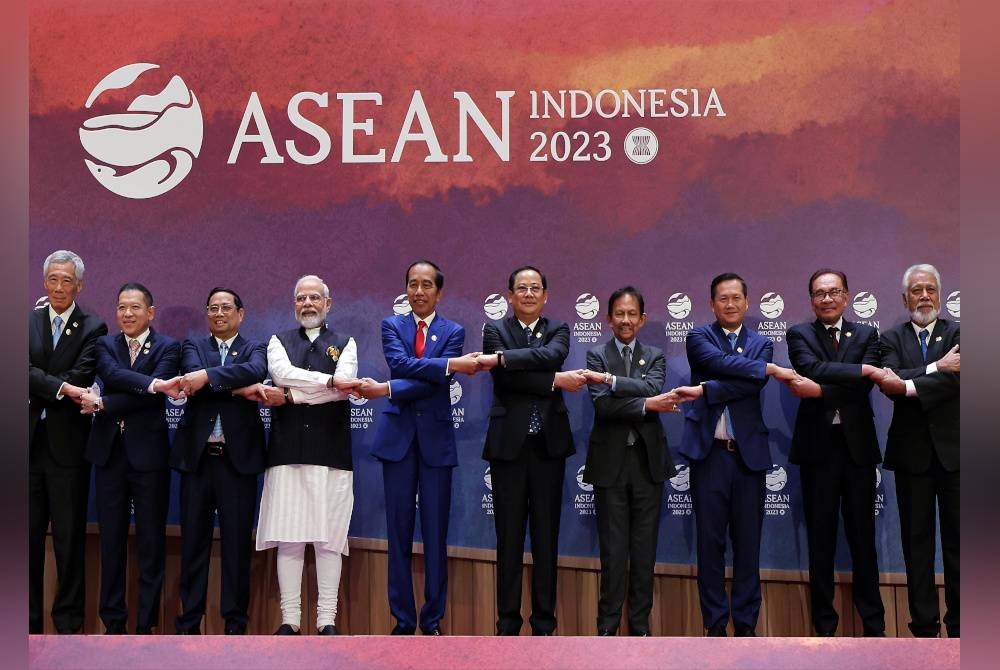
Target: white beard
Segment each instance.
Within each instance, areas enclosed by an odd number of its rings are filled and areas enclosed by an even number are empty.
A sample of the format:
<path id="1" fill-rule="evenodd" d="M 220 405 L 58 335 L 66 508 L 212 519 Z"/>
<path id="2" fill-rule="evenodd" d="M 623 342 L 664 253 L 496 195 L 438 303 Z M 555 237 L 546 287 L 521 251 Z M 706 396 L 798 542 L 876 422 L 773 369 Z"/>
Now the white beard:
<path id="1" fill-rule="evenodd" d="M 913 310 L 910 315 L 911 321 L 917 325 L 923 327 L 928 325 L 938 318 L 939 310 L 931 308 L 931 311 L 924 313 L 917 310 Z"/>
<path id="2" fill-rule="evenodd" d="M 307 329 L 318 328 L 322 326 L 324 322 L 324 315 L 318 314 L 316 315 L 304 316 L 298 319 L 301 326 Z"/>

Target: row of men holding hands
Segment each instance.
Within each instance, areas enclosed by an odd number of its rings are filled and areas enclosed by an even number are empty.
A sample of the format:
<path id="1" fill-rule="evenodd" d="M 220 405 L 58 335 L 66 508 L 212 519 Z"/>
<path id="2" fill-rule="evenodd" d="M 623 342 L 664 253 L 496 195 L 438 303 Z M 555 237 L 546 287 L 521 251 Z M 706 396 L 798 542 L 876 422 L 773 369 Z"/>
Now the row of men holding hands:
<path id="1" fill-rule="evenodd" d="M 628 591 L 628 633 L 648 636 L 663 481 L 675 473 L 658 413 L 686 410 L 681 452 L 690 462 L 696 524 L 699 596 L 707 635 L 725 635 L 731 617 L 736 635 L 754 635 L 760 606 L 759 555 L 765 472 L 772 464 L 758 394 L 770 375 L 785 383 L 801 401 L 790 460 L 801 465 L 808 538 L 813 625 L 820 636 L 835 633 L 839 617 L 833 606 L 833 560 L 839 511 L 843 515 L 854 566 L 855 601 L 867 635 L 885 634 L 874 538 L 874 466 L 881 460 L 868 394 L 874 383 L 897 402 L 885 466 L 895 468 L 914 634 L 936 634 L 940 627 L 933 571 L 934 501 L 941 507 L 949 635 L 958 635 L 958 326 L 937 318 L 939 278 L 932 266 L 913 266 L 904 276 L 904 296 L 914 325 L 892 330 L 880 344 L 874 329 L 842 319 L 848 299 L 846 275 L 833 269 L 814 272 L 808 286 L 817 321 L 788 330 L 790 369 L 773 364 L 771 342 L 744 326 L 747 286 L 737 274 L 719 275 L 710 286 L 715 323 L 693 330 L 687 341 L 692 384 L 662 391 L 667 376 L 662 351 L 635 339 L 646 320 L 641 292 L 628 286 L 611 294 L 607 318 L 615 338 L 587 353 L 587 369 L 562 371 L 570 343 L 567 325 L 543 316 L 548 281 L 538 269 L 527 265 L 512 272 L 507 283 L 513 315 L 484 327 L 482 352 L 463 353 L 465 329 L 437 314 L 445 275 L 430 261 L 416 261 L 405 272 L 410 313 L 382 322 L 382 343 L 391 379 L 358 378 L 356 342 L 325 326 L 331 302 L 328 286 L 312 274 L 297 281 L 294 296 L 298 327 L 256 344 L 238 334 L 245 313 L 238 293 L 225 287 L 212 288 L 205 307 L 211 336 L 179 344 L 149 327 L 156 311 L 148 288 L 128 283 L 118 292 L 118 337 L 74 303 L 82 284 L 83 262 L 74 253 L 59 251 L 43 264 L 49 309 L 36 311 L 31 323 L 31 418 L 30 629 L 42 632 L 41 576 L 46 525 L 51 521 L 60 584 L 51 614 L 59 632 L 77 632 L 83 621 L 82 540 L 90 461 L 94 464 L 102 553 L 100 615 L 109 633 L 125 632 L 125 551 L 130 505 L 134 505 L 140 567 L 137 632 L 151 632 L 157 621 L 164 566 L 164 528 L 171 466 L 181 471 L 182 577 L 177 633 L 198 633 L 205 608 L 212 529 L 218 509 L 222 555 L 221 611 L 228 635 L 247 632 L 250 550 L 257 476 L 266 469 L 256 548 L 276 548 L 282 619 L 277 634 L 300 634 L 304 546 L 314 544 L 318 586 L 316 632 L 336 635 L 337 590 L 353 504 L 349 396 L 390 398 L 376 428 L 372 452 L 383 466 L 389 552 L 389 603 L 397 634 L 439 634 L 447 593 L 447 539 L 452 469 L 457 463 L 448 389 L 451 375 L 489 371 L 493 379 L 493 403 L 483 456 L 491 465 L 497 545 L 497 634 L 520 634 L 522 555 L 527 528 L 532 536 L 531 632 L 543 636 L 555 632 L 556 562 L 565 458 L 575 452 L 562 392 L 589 387 L 596 411 L 584 478 L 594 486 L 602 567 L 597 634 L 615 635 Z M 417 494 L 425 554 L 425 603 L 416 611 L 410 566 Z M 171 449 L 158 393 L 189 400 Z M 723 588 L 727 532 L 734 550 L 732 599 Z M 270 441 L 266 447 L 257 401 L 273 408 Z M 90 387 L 96 367 L 104 388 Z"/>

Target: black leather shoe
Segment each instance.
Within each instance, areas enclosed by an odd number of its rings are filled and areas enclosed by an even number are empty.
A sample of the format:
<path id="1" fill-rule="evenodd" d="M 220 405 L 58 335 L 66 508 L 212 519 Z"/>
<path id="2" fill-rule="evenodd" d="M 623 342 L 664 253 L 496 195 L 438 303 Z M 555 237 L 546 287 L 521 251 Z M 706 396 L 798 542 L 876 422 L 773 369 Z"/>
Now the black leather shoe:
<path id="1" fill-rule="evenodd" d="M 199 626 L 195 626 L 190 628 L 184 629 L 178 629 L 176 632 L 177 635 L 201 635 L 201 631 Z M 227 628 L 227 635 L 228 633 L 228 626 Z"/>
<path id="2" fill-rule="evenodd" d="M 123 621 L 113 621 L 106 624 L 105 635 L 122 635 L 126 634 L 126 623 Z"/>
<path id="3" fill-rule="evenodd" d="M 545 631 L 533 630 L 532 632 L 532 636 L 553 636 L 555 632 L 551 631 Z"/>
<path id="4" fill-rule="evenodd" d="M 426 629 L 421 629 L 423 635 L 436 636 L 441 636 L 442 634 L 439 627 L 435 626 L 434 628 Z"/>
<path id="5" fill-rule="evenodd" d="M 598 629 L 597 636 L 616 636 L 616 631 L 607 629 Z"/>
<path id="6" fill-rule="evenodd" d="M 340 635 L 336 628 L 334 624 L 329 624 L 318 629 L 317 634 L 320 635 Z"/>
<path id="7" fill-rule="evenodd" d="M 648 630 L 638 630 L 636 631 L 630 631 L 629 636 L 640 637 L 650 637 L 651 635 Z"/>
<path id="8" fill-rule="evenodd" d="M 835 631 L 823 630 L 816 630 L 816 637 L 835 637 Z"/>
<path id="9" fill-rule="evenodd" d="M 153 633 L 152 627 L 137 627 L 135 634 L 138 635 L 152 635 Z"/>
<path id="10" fill-rule="evenodd" d="M 706 636 L 709 637 L 728 637 L 727 632 L 725 624 L 717 624 L 707 629 Z"/>
<path id="11" fill-rule="evenodd" d="M 863 634 L 864 637 L 881 637 L 883 638 L 887 636 L 884 630 L 866 630 Z"/>
<path id="12" fill-rule="evenodd" d="M 290 624 L 284 623 L 279 626 L 279 628 L 275 631 L 274 635 L 299 635 L 302 633 L 298 630 L 295 630 Z"/>
<path id="13" fill-rule="evenodd" d="M 734 637 L 757 637 L 754 629 L 748 626 L 740 626 L 735 628 Z"/>
<path id="14" fill-rule="evenodd" d="M 246 624 L 239 622 L 228 622 L 225 626 L 224 633 L 227 635 L 245 635 L 247 630 Z"/>
<path id="15" fill-rule="evenodd" d="M 67 628 L 57 628 L 57 633 L 61 635 L 79 634 L 81 630 L 80 628 L 71 629 Z"/>
<path id="16" fill-rule="evenodd" d="M 405 628 L 399 624 L 396 624 L 393 628 L 390 634 L 393 635 L 414 635 L 415 631 L 414 629 Z"/>

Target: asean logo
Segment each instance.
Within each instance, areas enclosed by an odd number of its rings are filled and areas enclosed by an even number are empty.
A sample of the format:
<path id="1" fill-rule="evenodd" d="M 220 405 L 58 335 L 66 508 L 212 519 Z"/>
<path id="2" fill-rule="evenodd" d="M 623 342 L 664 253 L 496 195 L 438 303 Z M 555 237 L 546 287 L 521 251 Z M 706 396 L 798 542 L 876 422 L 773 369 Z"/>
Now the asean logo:
<path id="1" fill-rule="evenodd" d="M 463 390 L 461 385 L 458 380 L 453 380 L 449 387 L 450 402 L 452 406 L 456 405 L 460 400 L 463 394 Z"/>
<path id="2" fill-rule="evenodd" d="M 178 75 L 174 75 L 162 90 L 149 92 L 143 89 L 142 82 L 136 83 L 142 74 L 160 66 L 152 63 L 135 63 L 117 69 L 102 79 L 90 93 L 84 108 L 90 109 L 107 91 L 126 89 L 131 99 L 124 111 L 93 117 L 85 120 L 79 130 L 81 144 L 90 157 L 84 162 L 96 180 L 111 192 L 131 199 L 144 199 L 159 196 L 174 188 L 189 174 L 202 146 L 203 134 L 202 114 L 195 94 Z"/>
<path id="3" fill-rule="evenodd" d="M 678 465 L 676 468 L 676 475 L 669 479 L 670 484 L 673 489 L 680 492 L 687 491 L 690 489 L 690 468 L 686 465 Z"/>
<path id="4" fill-rule="evenodd" d="M 406 315 L 411 313 L 411 309 L 406 294 L 401 294 L 395 298 L 392 307 L 394 314 L 399 315 Z"/>
<path id="5" fill-rule="evenodd" d="M 495 293 L 489 295 L 484 302 L 484 311 L 487 317 L 493 320 L 498 320 L 503 318 L 507 314 L 508 304 L 506 298 L 500 294 Z"/>
<path id="6" fill-rule="evenodd" d="M 624 149 L 626 157 L 634 163 L 639 164 L 644 164 L 648 163 L 654 159 L 658 151 L 658 140 L 655 134 L 647 128 L 642 127 L 638 127 L 631 130 L 626 136 L 624 143 Z"/>
<path id="7" fill-rule="evenodd" d="M 484 483 L 488 490 L 492 491 L 492 480 L 490 467 L 488 466 L 485 471 L 484 476 Z"/>
<path id="8" fill-rule="evenodd" d="M 949 313 L 955 318 L 960 318 L 960 291 L 954 291 L 948 295 L 946 302 L 946 307 Z"/>
<path id="9" fill-rule="evenodd" d="M 871 292 L 861 291 L 856 294 L 852 306 L 854 311 L 859 318 L 869 318 L 873 316 L 877 310 L 878 305 L 876 297 Z"/>
<path id="10" fill-rule="evenodd" d="M 783 297 L 779 294 L 774 292 L 768 292 L 763 295 L 760 301 L 760 309 L 762 314 L 769 319 L 774 319 L 778 317 L 782 314 L 784 307 Z"/>
<path id="11" fill-rule="evenodd" d="M 876 467 L 875 469 L 876 481 L 875 485 L 876 489 L 880 488 L 882 481 L 882 474 L 880 468 Z"/>
<path id="12" fill-rule="evenodd" d="M 599 311 L 599 301 L 597 297 L 589 293 L 584 293 L 577 297 L 575 308 L 576 312 L 581 319 L 593 319 Z"/>
<path id="13" fill-rule="evenodd" d="M 593 492 L 593 485 L 588 483 L 584 482 L 584 476 L 585 466 L 581 466 L 578 470 L 576 476 L 576 480 L 578 485 L 580 489 L 586 492 Z"/>
<path id="14" fill-rule="evenodd" d="M 674 293 L 668 298 L 667 305 L 668 314 L 675 319 L 682 319 L 686 317 L 690 314 L 692 308 L 692 304 L 688 295 L 684 293 Z"/>
<path id="15" fill-rule="evenodd" d="M 356 397 L 352 395 L 348 395 L 348 399 L 352 405 L 358 406 L 362 406 L 366 404 L 370 399 L 363 397 Z"/>
<path id="16" fill-rule="evenodd" d="M 778 492 L 782 490 L 787 483 L 787 471 L 782 467 L 774 464 L 771 470 L 768 471 L 765 476 L 765 485 L 768 490 L 774 492 Z"/>

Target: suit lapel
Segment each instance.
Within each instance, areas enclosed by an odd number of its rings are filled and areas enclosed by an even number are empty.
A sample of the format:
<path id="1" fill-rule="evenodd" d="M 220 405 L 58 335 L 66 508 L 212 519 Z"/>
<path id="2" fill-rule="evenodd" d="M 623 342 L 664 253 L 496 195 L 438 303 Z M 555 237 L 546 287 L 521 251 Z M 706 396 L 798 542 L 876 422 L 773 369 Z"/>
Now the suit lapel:
<path id="1" fill-rule="evenodd" d="M 939 318 L 935 324 L 933 331 L 928 336 L 928 345 L 927 362 L 936 361 L 942 357 L 946 351 L 944 347 L 944 340 L 947 329 L 947 324 Z"/>
<path id="2" fill-rule="evenodd" d="M 633 351 L 632 356 L 632 364 L 630 372 L 630 377 L 637 379 L 642 379 L 645 375 L 647 362 L 645 359 L 644 350 L 641 344 L 638 340 L 633 340 L 632 347 Z"/>
<path id="3" fill-rule="evenodd" d="M 923 354 L 922 354 L 917 334 L 913 327 L 912 322 L 907 322 L 904 326 L 903 331 L 902 342 L 905 353 L 910 361 L 909 367 L 919 367 L 924 364 Z"/>
<path id="4" fill-rule="evenodd" d="M 435 356 L 438 352 L 443 343 L 443 338 L 440 336 L 444 329 L 444 322 L 441 316 L 436 316 L 428 329 L 426 336 L 424 354 L 424 358 L 430 358 Z M 416 333 L 414 331 L 414 342 Z"/>
<path id="5" fill-rule="evenodd" d="M 41 343 L 46 360 L 50 360 L 53 354 L 51 324 L 48 319 L 49 313 L 49 309 L 47 305 L 44 309 L 36 310 L 32 323 L 32 327 L 39 342 Z"/>
<path id="6" fill-rule="evenodd" d="M 606 361 L 608 372 L 616 376 L 624 376 L 624 362 L 622 357 L 618 350 L 614 337 L 606 343 L 604 350 L 604 354 Z"/>
<path id="7" fill-rule="evenodd" d="M 245 356 L 245 346 L 246 342 L 241 335 L 237 334 L 230 347 L 227 357 L 226 365 L 234 364 L 242 361 Z"/>
<path id="8" fill-rule="evenodd" d="M 508 348 L 524 348 L 530 345 L 516 316 L 511 316 L 505 320 L 505 324 L 510 347 Z"/>

